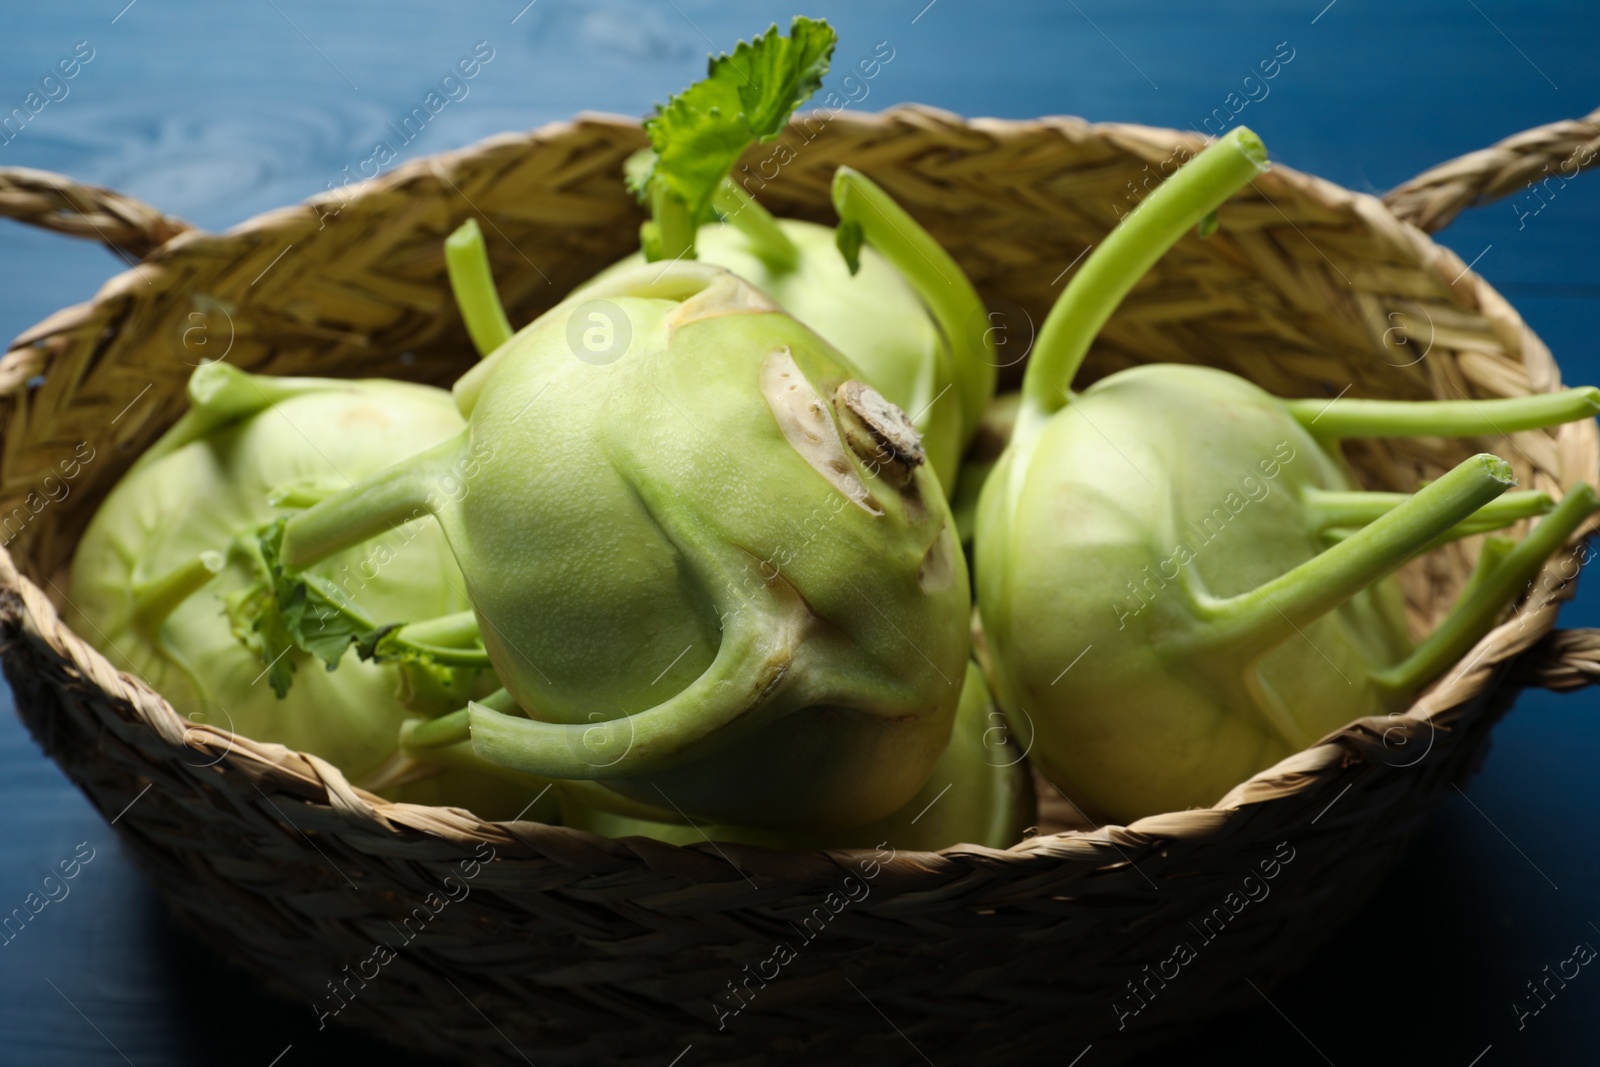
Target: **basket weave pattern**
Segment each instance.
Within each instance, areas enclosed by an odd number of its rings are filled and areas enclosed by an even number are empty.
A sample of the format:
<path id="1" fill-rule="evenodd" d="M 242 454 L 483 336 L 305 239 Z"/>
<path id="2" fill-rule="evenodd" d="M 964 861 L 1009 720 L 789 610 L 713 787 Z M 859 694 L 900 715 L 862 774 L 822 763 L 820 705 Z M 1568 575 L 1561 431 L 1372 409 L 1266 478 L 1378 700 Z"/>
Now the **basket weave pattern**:
<path id="1" fill-rule="evenodd" d="M 527 823 L 487 823 L 461 810 L 388 803 L 353 787 L 326 761 L 187 721 L 141 681 L 119 671 L 60 621 L 71 554 L 88 517 L 130 461 L 181 413 L 191 365 L 221 354 L 248 371 L 451 382 L 473 359 L 445 282 L 442 238 L 469 216 L 485 222 L 500 293 L 518 326 L 635 245 L 639 211 L 621 186 L 621 161 L 645 141 L 636 122 L 592 116 L 411 163 L 378 180 L 207 235 L 124 198 L 33 171 L 0 176 L 0 211 L 149 256 L 85 304 L 61 310 L 19 338 L 0 365 L 0 515 L 30 514 L 0 557 L 0 655 L 30 731 L 108 817 L 129 807 L 116 829 L 173 904 L 225 951 L 292 997 L 332 1008 L 329 992 L 383 943 L 402 950 L 337 1015 L 410 1046 L 486 1064 L 664 1064 L 690 1044 L 702 1062 L 763 1063 L 1062 1061 L 1093 1040 L 1123 1051 L 1254 996 L 1242 976 L 1265 989 L 1338 925 L 1479 757 L 1491 725 L 1526 684 L 1573 689 L 1600 675 L 1600 638 L 1552 631 L 1571 561 L 1553 560 L 1541 591 L 1403 716 L 1358 722 L 1236 788 L 1212 808 L 1148 817 L 1126 827 L 1090 828 L 1058 793 L 1041 805 L 1040 832 L 1007 851 L 960 846 L 929 854 L 787 853 L 712 843 L 686 848 Z M 1183 240 L 1112 318 L 1089 357 L 1092 376 L 1151 361 L 1201 362 L 1242 374 L 1281 396 L 1488 397 L 1558 389 L 1558 367 L 1510 305 L 1457 258 L 1378 200 L 1278 166 L 1224 208 L 1215 237 Z M 1132 206 L 1131 193 L 1197 136 L 1064 118 L 1004 123 L 909 108 L 791 127 L 792 159 L 758 196 L 778 213 L 828 221 L 832 170 L 845 161 L 877 179 L 947 247 L 1006 320 L 1008 351 L 1020 352 L 1059 290 L 1065 268 Z M 1600 477 L 1600 440 L 1590 422 L 1493 439 L 1367 442 L 1346 453 L 1367 488 L 1410 489 L 1474 451 L 1494 450 L 1513 463 L 1523 487 L 1553 490 Z M 1531 157 L 1562 159 L 1584 132 L 1569 130 L 1486 151 L 1391 194 L 1400 214 L 1436 227 L 1469 202 L 1514 190 Z M 1409 567 L 1401 578 L 1415 626 L 1438 619 L 1471 569 L 1470 540 Z M 42 480 L 84 440 L 96 449 L 64 498 L 33 512 Z M 1126 986 L 1172 958 L 1180 940 L 1196 951 L 1160 992 L 1136 1001 Z M 1242 881 L 1276 859 L 1269 898 L 1234 909 Z M 1214 939 L 1194 928 L 1224 908 Z"/>

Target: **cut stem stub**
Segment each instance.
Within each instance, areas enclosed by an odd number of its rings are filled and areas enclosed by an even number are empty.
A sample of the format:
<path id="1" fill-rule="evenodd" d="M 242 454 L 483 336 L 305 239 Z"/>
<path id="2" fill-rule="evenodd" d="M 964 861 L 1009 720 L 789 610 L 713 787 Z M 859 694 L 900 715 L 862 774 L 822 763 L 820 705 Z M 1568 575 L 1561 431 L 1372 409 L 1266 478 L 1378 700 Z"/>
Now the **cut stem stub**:
<path id="1" fill-rule="evenodd" d="M 468 219 L 445 240 L 445 254 L 447 271 L 454 296 L 469 334 L 480 356 L 486 356 L 511 338 L 513 331 L 497 293 L 483 235 L 475 219 Z"/>

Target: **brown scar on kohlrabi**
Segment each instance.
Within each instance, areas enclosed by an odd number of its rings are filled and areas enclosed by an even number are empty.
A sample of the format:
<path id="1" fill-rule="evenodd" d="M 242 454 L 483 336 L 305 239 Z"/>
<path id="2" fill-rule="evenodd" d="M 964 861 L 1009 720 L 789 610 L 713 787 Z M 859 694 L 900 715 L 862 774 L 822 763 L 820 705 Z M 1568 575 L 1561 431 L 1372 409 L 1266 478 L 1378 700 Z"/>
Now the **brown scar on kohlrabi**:
<path id="1" fill-rule="evenodd" d="M 869 468 L 898 488 L 904 489 L 911 484 L 916 470 L 926 459 L 918 431 L 902 410 L 869 386 L 853 379 L 841 384 L 835 392 L 834 402 L 846 443 Z"/>
<path id="2" fill-rule="evenodd" d="M 762 364 L 759 381 L 761 390 L 786 441 L 816 470 L 852 502 L 874 516 L 884 515 L 883 508 L 858 475 L 845 452 L 840 434 L 833 423 L 827 403 L 800 370 L 788 346 L 780 346 L 769 353 Z"/>

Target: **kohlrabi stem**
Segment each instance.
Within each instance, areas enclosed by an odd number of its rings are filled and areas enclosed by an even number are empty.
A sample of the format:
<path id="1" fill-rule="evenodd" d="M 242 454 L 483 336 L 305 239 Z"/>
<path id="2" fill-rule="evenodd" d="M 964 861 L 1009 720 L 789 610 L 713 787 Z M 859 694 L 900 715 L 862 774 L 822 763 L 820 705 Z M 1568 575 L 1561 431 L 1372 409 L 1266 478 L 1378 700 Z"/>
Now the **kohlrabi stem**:
<path id="1" fill-rule="evenodd" d="M 1209 638 L 1233 646 L 1263 645 L 1272 647 L 1412 559 L 1442 533 L 1506 491 L 1515 481 L 1510 465 L 1493 455 L 1481 454 L 1467 460 L 1355 534 L 1268 583 L 1232 598 L 1202 600 L 1196 608 L 1209 625 L 1205 628 Z"/>
<path id="2" fill-rule="evenodd" d="M 971 437 L 994 393 L 998 371 L 986 308 L 963 270 L 935 239 L 883 189 L 861 173 L 843 165 L 834 174 L 831 198 L 842 225 L 858 225 L 866 242 L 876 249 L 906 280 L 931 313 L 950 345 L 954 361 L 955 382 L 963 415 L 964 436 Z"/>
<path id="3" fill-rule="evenodd" d="M 453 745 L 470 739 L 469 716 L 467 707 L 430 720 L 410 721 L 401 728 L 401 747 L 408 752 L 413 752 Z M 502 688 L 483 698 L 478 704 L 504 714 L 520 714 L 520 710 L 507 690 Z"/>
<path id="4" fill-rule="evenodd" d="M 445 255 L 448 275 L 457 305 L 474 345 L 481 356 L 486 356 L 512 337 L 513 331 L 497 293 L 483 235 L 475 219 L 469 218 L 445 240 Z"/>
<path id="5" fill-rule="evenodd" d="M 629 777 L 675 765 L 714 734 L 729 737 L 738 721 L 761 722 L 764 713 L 777 713 L 793 695 L 792 651 L 772 639 L 767 617 L 754 622 L 741 617 L 751 612 L 735 612 L 725 629 L 716 657 L 703 674 L 675 695 L 650 709 L 595 723 L 554 723 L 494 711 L 478 703 L 468 703 L 473 750 L 481 757 L 518 770 L 555 778 L 588 780 Z"/>
<path id="6" fill-rule="evenodd" d="M 652 181 L 649 189 L 654 239 L 654 243 L 645 241 L 646 259 L 671 261 L 694 258 L 696 227 L 689 205 L 669 187 L 665 181 L 659 178 Z"/>
<path id="7" fill-rule="evenodd" d="M 439 748 L 470 740 L 470 734 L 468 710 L 464 708 L 429 720 L 408 722 L 402 729 L 401 740 L 402 748 L 409 754 L 422 753 L 429 749 Z"/>
<path id="8" fill-rule="evenodd" d="M 1174 244 L 1268 166 L 1266 151 L 1258 136 L 1242 125 L 1217 140 L 1176 171 L 1125 216 L 1073 276 L 1040 329 L 1023 382 L 1024 404 L 1035 417 L 1054 413 L 1066 404 L 1066 394 L 1095 337 L 1126 295 Z"/>
<path id="9" fill-rule="evenodd" d="M 1536 577 L 1548 559 L 1563 547 L 1576 531 L 1600 506 L 1600 497 L 1588 484 L 1581 484 L 1571 489 L 1558 505 L 1482 579 L 1475 581 L 1440 625 L 1402 663 L 1372 676 L 1378 685 L 1396 692 L 1414 693 L 1457 661 L 1490 630 L 1501 612 Z M 1533 600 L 1539 600 L 1539 591 L 1534 591 Z"/>
<path id="10" fill-rule="evenodd" d="M 1352 399 L 1302 399 L 1284 401 L 1291 414 L 1310 432 L 1321 438 L 1392 436 L 1486 436 L 1543 428 L 1600 415 L 1600 388 L 1590 386 L 1550 393 L 1489 400 L 1403 401 Z"/>
<path id="11" fill-rule="evenodd" d="M 406 654 L 422 656 L 430 664 L 452 668 L 487 669 L 493 666 L 487 651 L 480 647 L 468 647 L 428 644 L 410 639 L 407 633 L 408 627 L 402 627 L 386 635 L 385 640 L 378 643 L 378 651 L 374 658 L 378 662 L 397 660 L 404 662 L 410 657 Z M 404 652 L 394 651 L 397 647 L 404 648 Z"/>
<path id="12" fill-rule="evenodd" d="M 220 427 L 256 414 L 285 399 L 327 390 L 327 380 L 251 374 L 225 362 L 218 361 L 200 365 L 191 375 L 187 387 L 189 410 L 139 458 L 133 469 L 140 469 L 193 441 L 209 436 Z"/>
<path id="13" fill-rule="evenodd" d="M 375 645 L 375 659 L 396 658 L 389 650 L 398 647 L 424 656 L 429 662 L 447 667 L 482 668 L 493 667 L 487 652 L 481 645 L 481 634 L 475 613 L 470 610 L 402 625 L 384 635 Z"/>
<path id="14" fill-rule="evenodd" d="M 304 481 L 274 487 L 267 493 L 266 500 L 268 505 L 274 508 L 301 509 L 308 508 L 336 493 L 339 489 L 318 481 L 312 482 Z"/>
<path id="15" fill-rule="evenodd" d="M 469 714 L 465 708 L 430 720 L 412 720 L 400 729 L 400 746 L 407 753 L 424 753 L 430 749 L 438 749 L 472 739 Z M 496 689 L 477 703 L 504 715 L 522 715 L 522 709 L 518 709 L 517 703 L 505 689 Z"/>
<path id="16" fill-rule="evenodd" d="M 799 250 L 772 215 L 744 189 L 729 179 L 724 179 L 713 196 L 713 206 L 749 240 L 754 251 L 767 265 L 776 271 L 791 270 L 799 263 Z"/>
<path id="17" fill-rule="evenodd" d="M 468 647 L 481 641 L 481 632 L 475 612 L 470 609 L 452 614 L 406 624 L 401 630 L 406 643 L 455 648 Z"/>
<path id="18" fill-rule="evenodd" d="M 153 641 L 166 620 L 175 609 L 209 583 L 222 569 L 225 561 L 223 555 L 217 552 L 204 552 L 194 559 L 158 578 L 138 586 L 133 594 L 132 622 L 137 630 Z"/>
<path id="19" fill-rule="evenodd" d="M 1480 554 L 1473 571 L 1458 596 L 1458 603 L 1466 601 L 1494 572 L 1499 565 L 1518 543 L 1516 539 L 1508 536 L 1495 536 L 1486 538 L 1481 547 Z"/>
<path id="20" fill-rule="evenodd" d="M 281 560 L 292 571 L 301 571 L 330 556 L 405 523 L 431 514 L 433 504 L 440 499 L 441 479 L 451 476 L 462 446 L 461 438 L 452 438 L 344 489 L 286 521 L 281 548 Z"/>
<path id="21" fill-rule="evenodd" d="M 1318 531 L 1334 527 L 1365 526 L 1411 498 L 1408 493 L 1324 490 L 1312 487 L 1303 491 L 1303 499 L 1313 526 Z M 1548 493 L 1540 491 L 1509 492 L 1481 508 L 1459 526 L 1478 532 L 1501 528 L 1523 519 L 1545 514 L 1555 506 Z"/>
<path id="22" fill-rule="evenodd" d="M 1443 533 L 1425 548 L 1421 554 L 1425 554 L 1445 545 L 1466 537 L 1485 534 L 1500 530 L 1526 519 L 1548 514 L 1554 507 L 1553 503 L 1541 510 L 1524 515 L 1495 515 L 1494 508 L 1500 501 L 1492 502 Z"/>
<path id="23" fill-rule="evenodd" d="M 1426 547 L 1421 554 L 1463 538 L 1491 533 L 1505 528 L 1525 519 L 1548 513 L 1549 509 L 1533 512 L 1528 515 L 1505 516 L 1497 519 L 1486 519 L 1481 516 L 1489 509 L 1484 509 L 1446 531 Z M 1321 533 L 1326 542 L 1330 544 L 1341 542 L 1358 533 L 1359 527 L 1336 526 L 1323 529 Z"/>

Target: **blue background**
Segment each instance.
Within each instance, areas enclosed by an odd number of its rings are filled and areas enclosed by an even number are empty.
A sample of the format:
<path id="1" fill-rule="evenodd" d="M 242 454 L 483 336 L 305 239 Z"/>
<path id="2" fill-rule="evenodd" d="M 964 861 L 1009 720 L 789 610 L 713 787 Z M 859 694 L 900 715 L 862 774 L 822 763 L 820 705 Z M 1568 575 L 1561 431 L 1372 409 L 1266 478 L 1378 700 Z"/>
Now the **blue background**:
<path id="1" fill-rule="evenodd" d="M 705 54 L 796 12 L 788 3 L 711 4 L 696 0 L 508 0 L 486 3 L 139 0 L 10 7 L 0 45 L 0 111 L 9 111 L 80 40 L 95 48 L 95 59 L 0 154 L 0 166 L 36 166 L 120 189 L 209 230 L 316 193 L 363 158 L 477 40 L 496 50 L 466 99 L 450 104 L 402 154 L 405 159 L 595 109 L 637 115 L 702 73 Z M 1243 115 L 1283 163 L 1376 193 L 1437 162 L 1538 124 L 1584 114 L 1600 103 L 1600 30 L 1588 5 L 1481 0 L 1119 4 L 856 0 L 805 5 L 838 26 L 844 62 L 886 40 L 896 51 L 860 108 L 917 100 L 971 116 L 1027 117 L 1057 113 L 1181 128 L 1199 124 L 1282 41 L 1296 56 Z M 1494 749 L 1466 796 L 1451 795 L 1433 827 L 1342 935 L 1256 1010 L 1203 1027 L 1177 1053 L 1186 1062 L 1512 1064 L 1597 1062 L 1600 976 L 1586 970 L 1520 1031 L 1510 1003 L 1582 940 L 1600 945 L 1600 796 L 1591 783 L 1600 759 L 1600 722 L 1593 695 L 1528 694 L 1496 732 Z M 0 912 L 18 905 L 82 841 L 98 850 L 63 900 L 49 906 L 0 952 L 0 1060 L 13 1063 L 174 1065 L 420 1063 L 342 1031 L 317 1031 L 306 1007 L 278 1002 L 192 941 L 130 867 L 107 827 L 7 713 L 0 721 Z M 1575 180 L 1521 227 L 1509 202 L 1468 213 L 1441 238 L 1498 286 L 1551 346 L 1571 382 L 1600 381 L 1593 323 L 1600 302 L 1600 175 Z M 61 306 L 87 299 L 121 264 L 99 246 L 0 224 L 0 333 L 10 337 Z M 1600 590 L 1590 589 L 1564 611 L 1565 626 L 1600 625 Z M 1083 1046 L 1063 1033 L 1063 1064 Z M 1080 1063 L 1089 1067 L 1112 1050 L 1095 1048 Z"/>

